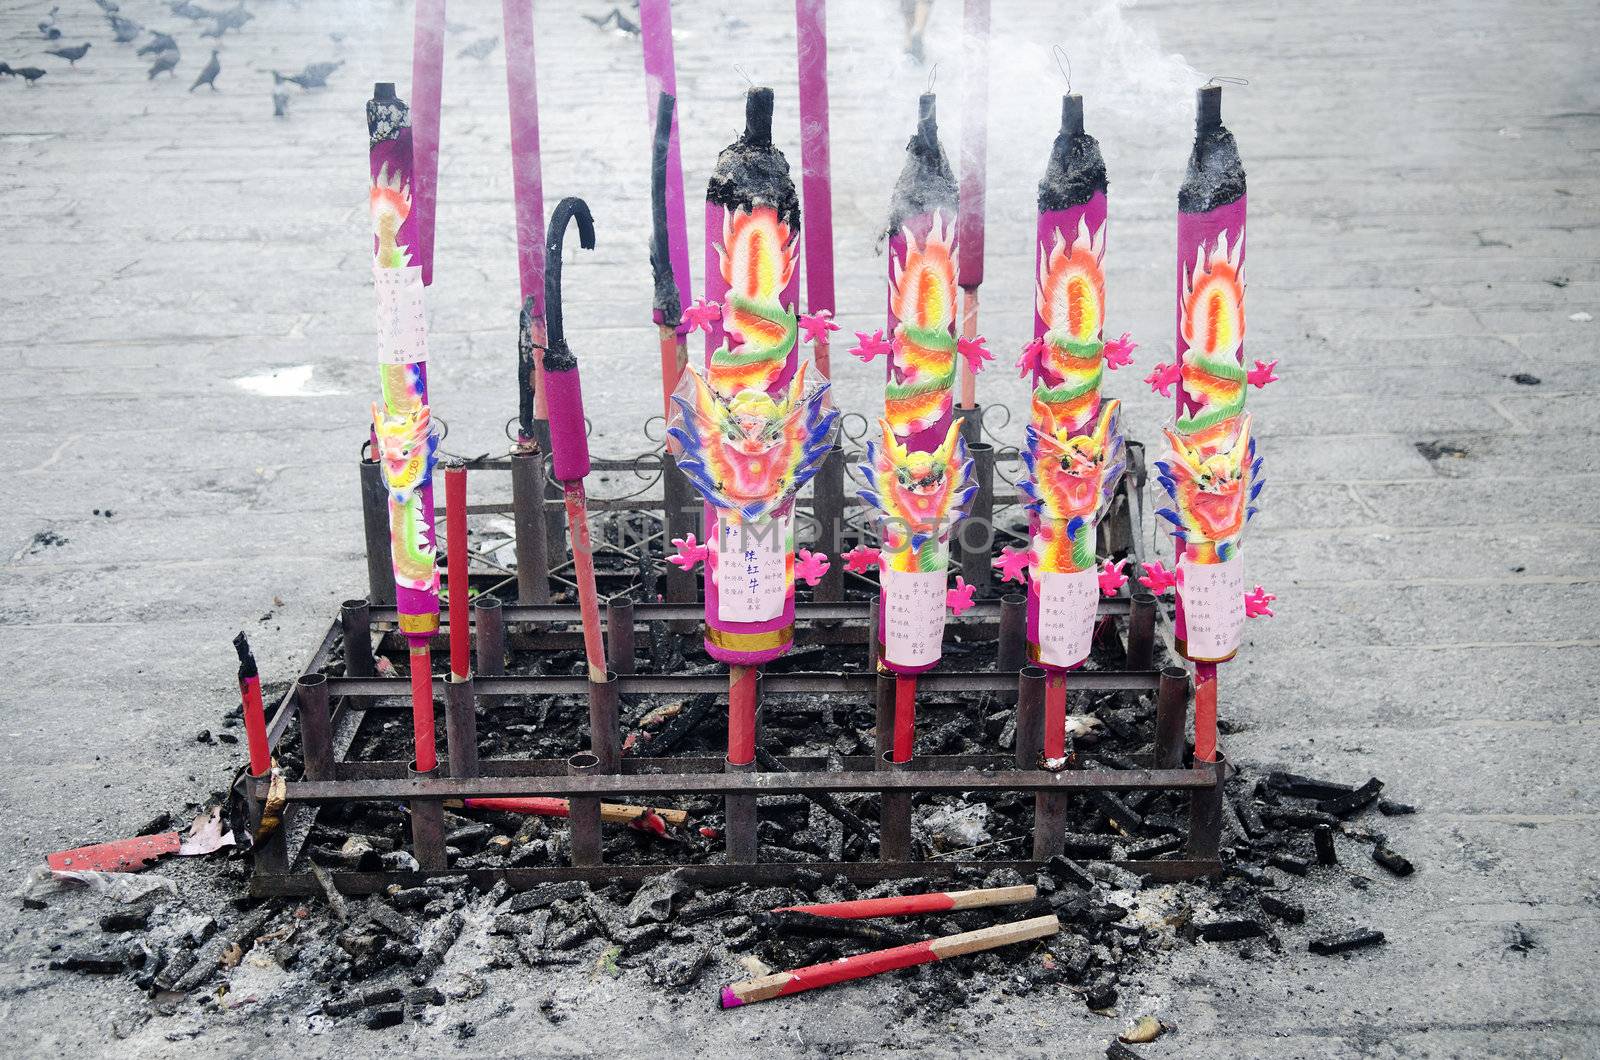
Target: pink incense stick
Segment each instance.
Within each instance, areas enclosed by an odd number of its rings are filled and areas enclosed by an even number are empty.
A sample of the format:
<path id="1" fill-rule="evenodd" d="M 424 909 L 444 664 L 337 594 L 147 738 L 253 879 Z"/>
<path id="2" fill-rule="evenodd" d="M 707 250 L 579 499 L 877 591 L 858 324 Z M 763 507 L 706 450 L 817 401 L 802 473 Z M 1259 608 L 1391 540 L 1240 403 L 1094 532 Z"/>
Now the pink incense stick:
<path id="1" fill-rule="evenodd" d="M 532 0 L 502 0 L 516 222 L 516 238 L 521 296 L 529 321 L 532 343 L 536 349 L 545 344 L 543 198 Z M 533 378 L 519 380 L 521 387 L 533 387 L 533 417 L 544 421 L 548 417 L 541 359 L 535 355 L 532 359 Z"/>
<path id="2" fill-rule="evenodd" d="M 563 198 L 552 214 L 545 272 L 548 344 L 542 356 L 547 393 L 554 476 L 562 483 L 571 536 L 589 679 L 597 683 L 605 681 L 607 670 L 602 639 L 593 561 L 593 548 L 587 516 L 584 479 L 591 468 L 578 363 L 565 338 L 561 302 L 561 245 L 569 219 L 577 223 L 582 248 L 595 248 L 595 234 L 590 210 L 581 198 Z"/>
<path id="3" fill-rule="evenodd" d="M 670 0 L 641 0 L 639 10 L 644 55 L 647 107 L 650 128 L 654 129 L 661 94 L 677 97 Z M 668 144 L 666 170 L 666 214 L 671 268 L 681 304 L 688 305 L 693 299 L 678 115 L 674 112 Z M 662 323 L 659 311 L 655 322 Z"/>
<path id="4" fill-rule="evenodd" d="M 836 312 L 832 218 L 829 113 L 827 69 L 826 0 L 797 0 L 798 68 L 804 222 L 803 230 L 806 299 L 809 313 Z M 829 343 L 825 335 L 814 344 L 814 360 L 823 378 L 831 378 Z"/>
<path id="5" fill-rule="evenodd" d="M 962 336 L 973 340 L 977 334 L 978 290 L 983 280 L 986 188 L 988 57 L 990 26 L 990 0 L 964 0 L 964 48 L 963 115 L 958 226 L 959 284 L 963 291 Z M 960 408 L 975 408 L 975 371 L 964 361 L 961 368 Z"/>
<path id="6" fill-rule="evenodd" d="M 432 278 L 436 207 L 445 12 L 445 0 L 417 0 L 414 19 L 412 106 L 414 169 L 412 193 L 418 256 L 424 286 L 431 285 Z"/>

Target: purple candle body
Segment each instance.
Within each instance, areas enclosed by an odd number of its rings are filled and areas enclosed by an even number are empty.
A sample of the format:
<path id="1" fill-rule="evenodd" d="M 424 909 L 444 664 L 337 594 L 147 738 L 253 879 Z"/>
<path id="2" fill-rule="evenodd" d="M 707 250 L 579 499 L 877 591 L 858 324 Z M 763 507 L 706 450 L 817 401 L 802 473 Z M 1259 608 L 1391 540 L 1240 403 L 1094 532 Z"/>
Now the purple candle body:
<path id="1" fill-rule="evenodd" d="M 1034 335 L 1040 351 L 1034 363 L 1031 432 L 1065 428 L 1071 436 L 1092 435 L 1101 411 L 1105 285 L 1102 261 L 1106 249 L 1107 175 L 1098 142 L 1084 131 L 1082 97 L 1071 93 L 1063 98 L 1061 125 L 1039 187 L 1036 238 Z M 1053 625 L 1054 652 L 1041 652 L 1041 609 L 1045 577 L 1074 574 L 1079 589 L 1087 585 L 1083 571 L 1093 569 L 1094 512 L 1076 533 L 1088 536 L 1087 555 L 1078 555 L 1057 512 L 1045 528 L 1041 503 L 1030 509 L 1030 529 L 1036 556 L 1028 587 L 1028 636 L 1030 660 L 1050 670 L 1070 670 L 1086 659 L 1092 630 L 1093 605 L 1082 592 L 1056 599 L 1057 620 Z M 1041 546 L 1042 528 L 1057 547 Z M 1097 583 L 1090 599 L 1099 596 Z M 1071 660 L 1081 650 L 1083 658 Z"/>
<path id="2" fill-rule="evenodd" d="M 655 128 L 659 99 L 663 93 L 677 98 L 670 0 L 640 0 L 639 15 L 643 45 L 648 117 L 651 129 Z M 681 304 L 688 305 L 692 300 L 692 284 L 686 214 L 686 200 L 680 144 L 678 115 L 675 109 L 668 146 L 666 174 L 666 211 L 670 264 Z M 657 325 L 664 322 L 658 308 L 654 314 Z M 681 321 L 678 328 L 680 335 L 685 334 Z"/>
<path id="3" fill-rule="evenodd" d="M 708 384 L 726 401 L 751 391 L 763 392 L 776 402 L 784 400 L 799 367 L 796 319 L 799 294 L 800 209 L 786 159 L 771 143 L 772 90 L 753 88 L 747 96 L 745 133 L 721 153 L 707 189 L 705 243 L 705 298 L 723 305 L 723 317 L 708 329 L 704 362 Z M 715 547 L 707 561 L 705 575 L 706 652 L 729 665 L 757 666 L 782 656 L 792 644 L 794 617 L 792 548 L 787 534 L 773 545 L 787 556 L 786 591 L 780 615 L 755 622 L 725 620 L 718 580 L 735 572 L 720 570 Z M 793 515 L 791 500 L 775 511 L 766 529 L 781 534 Z M 707 505 L 704 525 L 707 541 L 715 545 L 719 538 L 719 509 Z"/>
<path id="4" fill-rule="evenodd" d="M 1244 336 L 1244 270 L 1247 203 L 1245 174 L 1233 136 L 1222 123 L 1220 111 L 1221 87 L 1204 86 L 1198 94 L 1196 135 L 1186 177 L 1179 194 L 1176 351 L 1180 373 L 1175 402 L 1175 433 L 1202 460 L 1233 451 L 1242 435 L 1248 438 L 1248 418 L 1245 412 Z M 1237 535 L 1237 526 L 1231 535 L 1222 529 L 1176 541 L 1179 561 L 1218 565 L 1236 555 L 1234 546 L 1216 544 Z M 1183 593 L 1179 588 L 1174 633 L 1179 652 L 1200 662 L 1218 662 L 1233 655 L 1200 659 L 1189 652 Z M 1247 517 L 1246 506 L 1260 488 L 1249 456 L 1240 489 L 1247 494 L 1237 499 L 1238 528 Z M 1223 509 L 1216 499 L 1208 501 L 1210 513 Z"/>
<path id="5" fill-rule="evenodd" d="M 417 259 L 418 227 L 414 194 L 413 139 L 408 108 L 385 83 L 368 103 L 369 153 L 369 208 L 372 225 L 374 282 L 378 301 L 378 352 L 382 402 L 375 406 L 374 435 L 389 494 L 390 548 L 396 584 L 400 628 L 417 647 L 438 628 L 438 574 L 435 562 L 432 471 L 437 440 L 432 431 L 427 389 L 426 334 L 421 274 Z"/>
<path id="6" fill-rule="evenodd" d="M 442 89 L 442 72 L 445 25 L 445 0 L 417 0 L 414 22 L 413 84 L 414 215 L 416 225 L 417 257 L 425 287 L 432 282 Z"/>

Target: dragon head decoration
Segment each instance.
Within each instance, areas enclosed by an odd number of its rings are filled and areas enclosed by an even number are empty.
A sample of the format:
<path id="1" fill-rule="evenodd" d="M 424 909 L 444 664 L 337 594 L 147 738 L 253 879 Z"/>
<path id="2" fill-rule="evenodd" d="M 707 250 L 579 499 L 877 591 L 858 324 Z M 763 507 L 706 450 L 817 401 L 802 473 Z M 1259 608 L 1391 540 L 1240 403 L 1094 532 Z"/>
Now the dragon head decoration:
<path id="1" fill-rule="evenodd" d="M 1166 459 L 1156 463 L 1160 483 L 1173 501 L 1173 507 L 1159 509 L 1157 514 L 1171 522 L 1190 555 L 1200 562 L 1226 562 L 1236 553 L 1243 528 L 1256 509 L 1254 503 L 1265 484 L 1251 431 L 1250 416 L 1245 414 L 1239 417 L 1239 429 L 1229 445 L 1214 452 L 1198 447 L 1171 428 L 1164 431 L 1172 448 Z"/>
<path id="2" fill-rule="evenodd" d="M 1039 520 L 1040 570 L 1066 572 L 1090 569 L 1095 565 L 1093 528 L 1105 513 L 1126 465 L 1124 440 L 1120 425 L 1120 402 L 1113 400 L 1103 402 L 1090 432 L 1078 435 L 1057 419 L 1051 406 L 1036 396 L 1023 459 L 1028 474 L 1021 484 L 1030 509 Z"/>
<path id="3" fill-rule="evenodd" d="M 860 468 L 869 485 L 859 495 L 886 517 L 886 551 L 920 556 L 925 545 L 933 544 L 937 548 L 955 522 L 960 519 L 977 488 L 965 443 L 960 436 L 960 423 L 952 423 L 941 445 L 929 452 L 910 451 L 899 442 L 887 420 L 879 420 L 883 433 L 881 442 L 868 444 L 867 463 Z M 939 569 L 924 565 L 908 569 Z"/>
<path id="4" fill-rule="evenodd" d="M 385 480 L 393 500 L 401 504 L 408 503 L 414 491 L 428 481 L 434 466 L 438 439 L 432 432 L 430 409 L 424 404 L 398 414 L 388 414 L 380 403 L 372 405 L 375 438 Z"/>
<path id="5" fill-rule="evenodd" d="M 692 367 L 685 370 L 685 379 L 673 400 L 679 409 L 668 432 L 679 448 L 679 466 L 709 504 L 721 509 L 734 510 L 746 521 L 761 519 L 781 507 L 815 474 L 827 452 L 837 411 L 826 406 L 826 383 L 806 394 L 803 365 L 780 398 L 756 388 L 743 389 L 725 399 Z"/>

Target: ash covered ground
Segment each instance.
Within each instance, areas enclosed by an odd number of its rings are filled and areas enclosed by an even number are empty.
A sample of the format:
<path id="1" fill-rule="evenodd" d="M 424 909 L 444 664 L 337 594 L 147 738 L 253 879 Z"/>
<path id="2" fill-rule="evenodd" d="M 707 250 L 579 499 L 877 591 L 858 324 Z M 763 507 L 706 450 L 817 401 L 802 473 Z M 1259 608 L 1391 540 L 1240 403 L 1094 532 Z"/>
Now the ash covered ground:
<path id="1" fill-rule="evenodd" d="M 992 1052 L 1092 1056 L 1134 1015 L 1150 1012 L 1174 1026 L 1145 1056 L 1581 1056 L 1596 1052 L 1592 958 L 1600 939 L 1594 704 L 1586 679 L 1598 647 L 1593 366 L 1600 265 L 1593 251 L 1596 47 L 1585 6 L 1457 0 L 1428 11 L 1364 0 L 1294 7 L 1262 2 L 1060 6 L 996 0 L 984 330 L 996 350 L 1020 350 L 1031 330 L 1033 190 L 1049 150 L 1062 85 L 1046 44 L 1063 36 L 1111 177 L 1110 323 L 1144 343 L 1134 375 L 1171 355 L 1174 198 L 1190 142 L 1192 88 L 1213 73 L 1250 77 L 1225 105 L 1251 180 L 1250 354 L 1280 358 L 1283 378 L 1254 403 L 1273 482 L 1248 543 L 1251 574 L 1279 595 L 1277 620 L 1252 624 L 1240 660 L 1224 670 L 1225 744 L 1248 800 L 1271 769 L 1358 784 L 1375 775 L 1422 813 L 1393 819 L 1368 808 L 1347 827 L 1388 837 L 1417 869 L 1403 880 L 1370 862 L 1372 844 L 1345 836 L 1338 865 L 1299 876 L 1248 858 L 1221 890 L 1185 894 L 1198 915 L 1261 920 L 1280 941 L 1189 942 L 1175 925 L 1085 976 L 1118 968 L 1116 1019 L 1093 1013 L 1068 977 L 1008 995 L 1003 983 L 1036 971 L 1038 949 L 968 981 L 967 1001 L 900 1009 L 932 970 L 721 1013 L 710 989 L 748 955 L 715 938 L 699 983 L 680 992 L 650 982 L 648 961 L 686 950 L 670 938 L 609 968 L 600 928 L 573 966 L 491 968 L 488 897 L 461 889 L 463 932 L 412 1006 L 424 1017 L 369 1031 L 366 1011 L 325 1016 L 322 1005 L 406 980 L 394 963 L 357 982 L 324 982 L 312 969 L 352 961 L 340 933 L 425 948 L 449 918 L 397 907 L 419 925 L 418 941 L 329 918 L 320 900 L 269 909 L 262 933 L 305 924 L 200 985 L 170 1016 L 153 1006 L 120 952 L 106 974 L 50 969 L 50 961 L 124 944 L 98 922 L 121 905 L 69 892 L 0 908 L 0 1040 L 13 1055 L 458 1052 L 523 1054 Z M 0 59 L 46 76 L 0 79 L 8 271 L 0 291 L 9 402 L 3 433 L 15 467 L 0 524 L 5 543 L 1 837 L 18 884 L 54 849 L 136 833 L 163 810 L 183 824 L 242 758 L 221 718 L 234 693 L 230 637 L 247 626 L 269 680 L 294 673 L 363 572 L 355 461 L 373 388 L 363 107 L 374 80 L 408 80 L 411 9 L 391 2 L 246 2 L 255 19 L 214 39 L 154 0 L 121 0 L 121 15 L 175 36 L 183 56 L 170 76 L 114 37 L 98 6 L 61 2 L 54 43 L 37 29 L 51 2 L 0 0 Z M 596 6 L 539 5 L 546 197 L 581 193 L 595 206 L 600 246 L 567 272 L 567 328 L 595 401 L 594 450 L 616 456 L 648 448 L 641 426 L 658 408 L 647 252 L 648 140 L 638 42 Z M 498 14 L 456 4 L 447 41 L 432 379 L 455 452 L 500 452 L 515 404 L 516 268 Z M 884 265 L 877 242 L 927 69 L 903 57 L 893 2 L 830 9 L 839 318 L 854 330 L 881 326 Z M 711 2 L 676 13 L 687 186 L 697 188 L 742 123 L 743 68 L 778 89 L 778 145 L 796 159 L 789 11 Z M 210 956 L 248 919 L 235 862 L 163 865 L 177 889 L 128 940 Z M 959 4 L 937 0 L 926 40 L 947 129 L 959 129 Z M 837 394 L 848 409 L 877 414 L 881 372 L 837 356 Z M 1119 374 L 1133 435 L 1150 440 L 1171 406 Z M 1386 944 L 1330 959 L 1307 951 L 1312 937 L 1366 925 L 1384 931 Z M 1056 882 L 1097 909 L 1134 904 L 1110 879 L 1086 887 L 1062 872 Z M 1260 910 L 1259 871 L 1309 914 L 1301 927 Z M 980 381 L 983 401 L 1021 413 L 1022 389 L 1001 370 Z M 324 88 L 276 85 L 272 74 L 343 61 Z M 217 90 L 186 91 L 217 47 Z M 632 896 L 605 895 L 597 917 L 623 917 Z M 1272 822 L 1255 808 L 1305 858 L 1308 832 Z M 276 946 L 299 947 L 300 967 L 274 971 Z M 46 48 L 93 44 L 73 66 Z M 1130 914 L 1092 933 L 1120 943 Z M 664 931 L 712 929 L 681 921 L 688 894 Z"/>

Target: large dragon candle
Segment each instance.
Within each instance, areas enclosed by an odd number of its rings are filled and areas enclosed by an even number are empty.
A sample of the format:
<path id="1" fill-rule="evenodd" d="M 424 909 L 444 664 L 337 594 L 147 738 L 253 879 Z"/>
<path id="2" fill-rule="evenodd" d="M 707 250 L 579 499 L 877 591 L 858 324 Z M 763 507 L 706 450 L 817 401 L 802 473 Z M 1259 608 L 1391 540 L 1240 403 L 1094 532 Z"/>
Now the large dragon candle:
<path id="1" fill-rule="evenodd" d="M 1158 466 L 1160 481 L 1173 503 L 1159 513 L 1173 524 L 1181 552 L 1176 640 L 1180 652 L 1199 663 L 1230 659 L 1237 649 L 1245 613 L 1243 573 L 1239 552 L 1240 537 L 1262 485 L 1245 400 L 1246 383 L 1253 381 L 1243 365 L 1246 194 L 1245 175 L 1232 134 L 1221 124 L 1219 85 L 1200 89 L 1195 143 L 1179 198 L 1178 292 L 1176 421 L 1166 433 L 1172 449 Z"/>
<path id="2" fill-rule="evenodd" d="M 1034 385 L 1024 458 L 1028 474 L 1022 485 L 1029 500 L 1031 543 L 1029 554 L 1028 633 L 1030 657 L 1051 672 L 1080 666 L 1089 653 L 1100 587 L 1096 565 L 1096 526 L 1107 510 L 1125 463 L 1118 402 L 1100 397 L 1104 369 L 1127 363 L 1133 347 L 1127 336 L 1105 343 L 1106 170 L 1097 141 L 1084 131 L 1082 96 L 1071 94 L 1063 97 L 1062 120 L 1038 194 L 1034 337 L 1019 365 Z M 1017 563 L 1011 555 L 999 561 L 1003 568 Z"/>
<path id="3" fill-rule="evenodd" d="M 713 657 L 734 666 L 755 667 L 785 654 L 793 640 L 795 576 L 816 577 L 823 558 L 805 554 L 805 565 L 797 572 L 793 548 L 793 496 L 815 473 L 826 452 L 835 413 L 825 406 L 826 384 L 808 390 L 796 347 L 800 209 L 787 162 L 771 141 L 772 91 L 761 87 L 748 92 L 745 133 L 721 153 L 706 193 L 706 301 L 721 305 L 720 319 L 711 319 L 702 304 L 698 321 L 708 334 L 704 372 L 688 369 L 675 400 L 679 410 L 669 433 L 680 448 L 679 466 L 706 500 L 707 545 L 702 553 L 690 542 L 685 554 L 706 559 L 705 647 Z"/>
<path id="4" fill-rule="evenodd" d="M 863 473 L 869 485 L 861 495 L 882 514 L 882 547 L 876 559 L 880 574 L 879 640 L 882 665 L 906 678 L 932 668 L 940 658 L 948 593 L 946 586 L 951 531 L 976 490 L 965 445 L 952 412 L 959 349 L 955 333 L 957 298 L 956 216 L 958 189 L 937 133 L 934 95 L 921 96 L 919 126 L 907 147 L 907 159 L 895 187 L 889 222 L 888 340 L 863 334 L 855 352 L 865 360 L 885 350 L 889 353 L 881 440 L 869 445 Z M 896 760 L 909 759 L 909 719 L 897 708 Z M 909 690 L 903 684 L 899 694 L 902 707 Z"/>
<path id="5" fill-rule="evenodd" d="M 370 213 L 374 234 L 373 278 L 377 297 L 378 358 L 383 402 L 373 404 L 374 434 L 388 491 L 392 554 L 400 627 L 411 647 L 417 770 L 427 773 L 435 764 L 429 643 L 439 624 L 439 581 L 435 563 L 432 474 L 438 440 L 431 428 L 427 389 L 427 335 L 421 267 L 414 263 L 414 232 L 412 216 L 412 140 L 408 107 L 395 96 L 393 84 L 379 83 L 367 108 L 371 181 Z"/>
<path id="6" fill-rule="evenodd" d="M 1262 386 L 1273 379 L 1272 364 L 1258 361 L 1253 372 L 1243 368 L 1246 179 L 1233 137 L 1220 121 L 1221 86 L 1207 85 L 1199 90 L 1196 135 L 1186 177 L 1179 194 L 1177 365 L 1164 370 L 1176 374 L 1176 419 L 1166 433 L 1171 450 L 1157 465 L 1159 481 L 1172 502 L 1157 513 L 1173 524 L 1178 555 L 1175 639 L 1179 651 L 1196 663 L 1195 758 L 1202 762 L 1216 761 L 1216 664 L 1235 655 L 1247 614 L 1270 614 L 1261 589 L 1247 597 L 1238 545 L 1263 483 L 1245 402 L 1246 384 Z"/>

